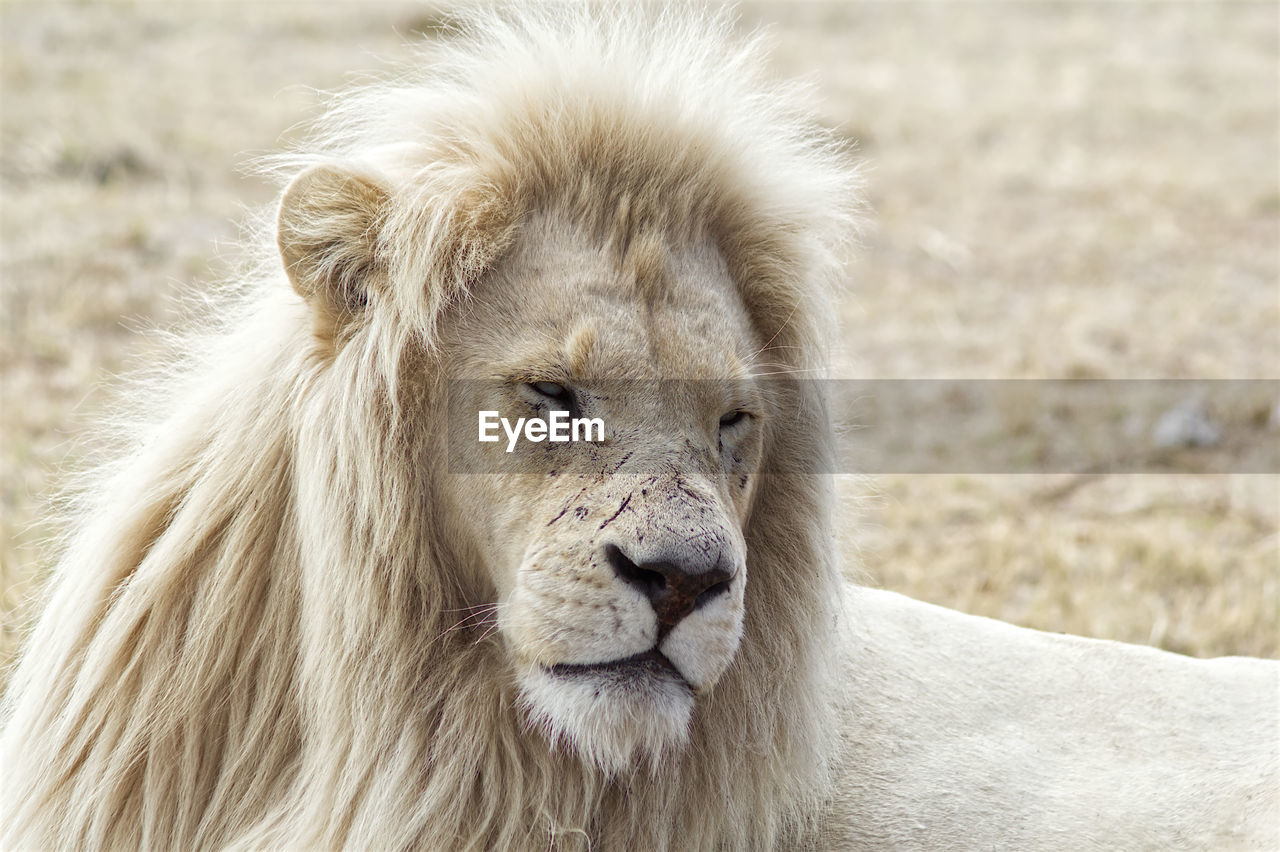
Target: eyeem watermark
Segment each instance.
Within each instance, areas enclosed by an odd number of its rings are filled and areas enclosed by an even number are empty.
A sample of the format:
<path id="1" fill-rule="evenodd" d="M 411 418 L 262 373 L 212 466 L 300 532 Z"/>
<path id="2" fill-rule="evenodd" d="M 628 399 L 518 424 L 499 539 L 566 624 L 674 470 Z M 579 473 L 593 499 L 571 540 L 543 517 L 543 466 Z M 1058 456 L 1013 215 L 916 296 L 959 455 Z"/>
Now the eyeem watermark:
<path id="1" fill-rule="evenodd" d="M 1237 379 L 803 380 L 780 376 L 751 379 L 765 400 L 778 400 L 777 410 L 766 406 L 766 415 L 783 425 L 808 408 L 795 400 L 822 399 L 837 429 L 831 453 L 763 455 L 753 473 L 806 474 L 1125 474 L 1129 473 L 1280 474 L 1280 379 Z M 522 438 L 536 442 L 585 440 L 602 444 L 603 423 L 587 421 L 574 428 L 571 411 L 526 411 L 534 420 L 512 418 L 505 425 L 497 411 L 480 410 L 487 405 L 501 405 L 509 388 L 504 379 L 450 382 L 447 433 L 450 473 L 529 472 L 525 459 L 514 451 Z M 620 380 L 615 384 L 602 379 L 592 383 L 601 407 L 586 409 L 610 425 L 610 438 L 622 459 L 638 430 L 650 425 L 677 431 L 692 417 L 701 417 L 709 432 L 727 407 L 710 404 L 734 396 L 723 391 L 741 380 Z M 709 404 L 686 411 L 673 409 L 668 420 L 629 410 L 628 399 L 707 400 Z M 820 435 L 827 421 L 795 417 L 794 424 Z M 706 458 L 712 472 L 720 469 L 714 452 Z"/>
<path id="2" fill-rule="evenodd" d="M 507 438 L 506 453 L 512 453 L 522 433 L 525 440 L 537 443 L 544 441 L 555 442 L 602 442 L 604 438 L 604 421 L 600 418 L 571 418 L 569 412 L 564 410 L 549 411 L 546 419 L 536 417 L 518 418 L 513 425 L 507 418 L 500 417 L 497 410 L 480 410 L 478 414 L 478 441 L 483 442 L 498 442 L 501 437 L 498 432 L 499 426 Z"/>

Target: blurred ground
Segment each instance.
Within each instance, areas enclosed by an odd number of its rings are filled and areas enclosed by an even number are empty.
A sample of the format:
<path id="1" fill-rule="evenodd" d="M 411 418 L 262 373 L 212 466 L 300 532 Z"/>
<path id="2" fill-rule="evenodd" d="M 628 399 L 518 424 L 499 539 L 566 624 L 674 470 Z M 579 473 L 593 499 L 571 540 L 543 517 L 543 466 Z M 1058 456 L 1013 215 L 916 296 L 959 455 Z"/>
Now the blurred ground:
<path id="1" fill-rule="evenodd" d="M 1273 3 L 881 2 L 843 4 L 750 4 L 743 19 L 772 25 L 778 74 L 813 79 L 827 121 L 860 146 L 874 216 L 842 307 L 842 375 L 870 378 L 1276 378 L 1280 370 L 1280 47 L 1280 7 Z M 237 170 L 252 155 L 274 149 L 320 102 L 317 93 L 405 55 L 407 39 L 444 37 L 430 7 L 379 3 L 5 3 L 0 17 L 0 662 L 14 651 L 20 607 L 50 560 L 48 500 L 57 481 L 86 462 L 81 435 L 103 412 L 111 376 L 160 350 L 140 329 L 180 326 L 183 302 L 226 275 L 241 207 L 269 203 L 271 188 Z M 1273 475 L 882 475 L 842 479 L 844 545 L 851 574 L 924 599 L 1037 627 L 1142 642 L 1193 654 L 1280 654 L 1280 477 Z"/>

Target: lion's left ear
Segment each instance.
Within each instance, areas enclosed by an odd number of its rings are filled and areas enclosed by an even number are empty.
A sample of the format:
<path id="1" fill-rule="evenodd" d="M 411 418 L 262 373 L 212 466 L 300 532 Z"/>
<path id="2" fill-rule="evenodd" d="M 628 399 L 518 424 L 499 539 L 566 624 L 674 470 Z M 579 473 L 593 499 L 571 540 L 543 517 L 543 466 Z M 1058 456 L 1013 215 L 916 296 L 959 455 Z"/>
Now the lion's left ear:
<path id="1" fill-rule="evenodd" d="M 337 321 L 353 316 L 369 302 L 373 289 L 385 278 L 385 265 L 380 256 L 378 242 L 388 198 L 387 190 L 370 177 L 327 164 L 310 168 L 295 178 L 283 194 L 277 217 L 277 242 L 283 262 L 294 289 L 308 301 L 317 317 Z"/>

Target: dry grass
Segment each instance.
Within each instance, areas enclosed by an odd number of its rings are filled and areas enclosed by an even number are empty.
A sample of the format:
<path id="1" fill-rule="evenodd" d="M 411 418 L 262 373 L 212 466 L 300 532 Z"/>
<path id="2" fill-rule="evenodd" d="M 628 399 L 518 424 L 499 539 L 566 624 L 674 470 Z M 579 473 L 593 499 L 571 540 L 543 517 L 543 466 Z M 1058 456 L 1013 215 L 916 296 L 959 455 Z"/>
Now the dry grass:
<path id="1" fill-rule="evenodd" d="M 876 223 L 853 270 L 854 286 L 842 309 L 845 375 L 882 378 L 948 377 L 1275 378 L 1280 359 L 1280 220 L 1277 7 L 1274 3 L 870 3 L 747 5 L 743 17 L 774 24 L 779 74 L 809 74 L 818 85 L 827 120 L 857 142 L 871 166 L 869 191 Z M 109 377 L 159 351 L 138 329 L 181 323 L 181 303 L 226 273 L 218 248 L 234 239 L 240 207 L 268 202 L 269 188 L 237 171 L 249 155 L 276 148 L 288 127 L 314 111 L 320 89 L 404 55 L 409 36 L 448 37 L 432 8 L 390 4 L 0 4 L 0 191 L 0 437 L 0 661 L 13 653 L 17 609 L 50 559 L 42 542 L 59 531 L 44 506 L 63 470 L 85 464 L 79 438 L 102 411 Z M 1280 476 L 1095 476 L 886 476 L 841 481 L 847 500 L 846 546 L 870 581 L 938 602 L 1043 628 L 1150 643 L 1193 654 L 1280 654 Z"/>

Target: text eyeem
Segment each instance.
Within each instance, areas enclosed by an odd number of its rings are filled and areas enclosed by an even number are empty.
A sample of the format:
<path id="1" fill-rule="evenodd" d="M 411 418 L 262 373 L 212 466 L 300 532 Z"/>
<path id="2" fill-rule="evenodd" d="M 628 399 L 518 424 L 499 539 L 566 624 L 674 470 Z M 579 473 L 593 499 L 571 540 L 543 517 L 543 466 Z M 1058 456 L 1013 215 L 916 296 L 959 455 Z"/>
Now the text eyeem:
<path id="1" fill-rule="evenodd" d="M 549 411 L 545 419 L 537 417 L 517 419 L 514 424 L 494 410 L 480 410 L 478 414 L 478 441 L 483 442 L 496 442 L 500 441 L 499 426 L 507 438 L 506 453 L 511 453 L 522 434 L 525 440 L 537 443 L 542 441 L 559 442 L 581 441 L 600 442 L 604 441 L 604 423 L 602 418 L 571 418 L 569 412 L 564 410 Z"/>

